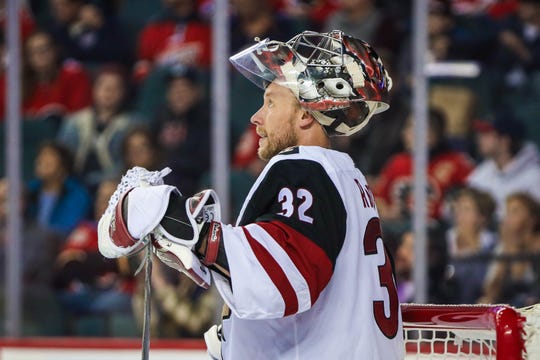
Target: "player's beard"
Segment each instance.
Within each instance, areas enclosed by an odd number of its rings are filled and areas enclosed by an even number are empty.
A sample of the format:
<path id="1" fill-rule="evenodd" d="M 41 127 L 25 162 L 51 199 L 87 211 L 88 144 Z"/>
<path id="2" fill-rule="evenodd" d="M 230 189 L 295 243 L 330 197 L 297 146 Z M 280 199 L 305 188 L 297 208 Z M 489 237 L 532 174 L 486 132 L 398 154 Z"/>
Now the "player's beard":
<path id="1" fill-rule="evenodd" d="M 267 134 L 263 141 L 264 143 L 259 145 L 258 151 L 258 155 L 260 159 L 267 161 L 280 152 L 286 148 L 294 146 L 298 144 L 298 139 L 297 135 L 294 130 L 292 124 L 292 119 L 287 124 L 287 125 L 280 129 L 278 133 Z"/>

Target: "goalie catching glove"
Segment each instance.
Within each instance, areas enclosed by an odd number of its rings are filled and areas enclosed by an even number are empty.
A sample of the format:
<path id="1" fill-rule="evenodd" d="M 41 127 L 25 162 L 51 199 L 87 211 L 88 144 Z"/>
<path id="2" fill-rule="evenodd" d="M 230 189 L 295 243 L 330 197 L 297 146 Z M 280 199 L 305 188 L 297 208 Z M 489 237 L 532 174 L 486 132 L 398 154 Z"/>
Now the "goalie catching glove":
<path id="1" fill-rule="evenodd" d="M 167 185 L 154 185 L 150 182 L 137 183 L 132 181 L 132 186 L 120 185 L 109 203 L 109 207 L 100 220 L 98 227 L 99 250 L 105 257 L 114 258 L 132 255 L 140 251 L 151 241 L 158 258 L 167 265 L 185 273 L 199 285 L 205 287 L 209 286 L 211 279 L 209 270 L 205 265 L 212 266 L 216 260 L 219 252 L 221 233 L 219 201 L 214 190 L 205 190 L 191 197 L 183 197 L 175 187 Z"/>
<path id="2" fill-rule="evenodd" d="M 117 258 L 131 255 L 143 249 L 148 243 L 148 234 L 153 228 L 148 227 L 138 234 L 131 236 L 127 230 L 125 222 L 118 223 L 122 227 L 117 230 L 116 223 L 116 218 L 121 215 L 122 208 L 118 207 L 129 191 L 139 187 L 149 187 L 159 185 L 163 185 L 163 177 L 167 175 L 171 171 L 168 167 L 160 171 L 149 171 L 141 167 L 134 167 L 126 172 L 122 178 L 115 191 L 109 200 L 108 206 L 98 223 L 98 242 L 99 250 L 104 257 L 111 258 Z M 128 235 L 121 238 L 118 236 L 121 232 Z"/>

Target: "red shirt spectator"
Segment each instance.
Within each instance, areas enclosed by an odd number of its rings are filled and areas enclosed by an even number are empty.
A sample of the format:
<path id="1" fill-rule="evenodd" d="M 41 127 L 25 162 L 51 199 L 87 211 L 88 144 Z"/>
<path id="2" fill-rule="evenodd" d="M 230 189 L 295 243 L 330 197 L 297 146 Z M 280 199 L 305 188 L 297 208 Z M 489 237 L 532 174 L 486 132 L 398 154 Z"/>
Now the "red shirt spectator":
<path id="1" fill-rule="evenodd" d="M 138 53 L 139 58 L 153 62 L 164 63 L 171 63 L 178 62 L 190 65 L 209 66 L 211 59 L 211 32 L 209 27 L 205 24 L 197 22 L 189 22 L 185 24 L 179 24 L 171 20 L 153 22 L 143 29 L 140 38 Z"/>
<path id="2" fill-rule="evenodd" d="M 463 186 L 466 182 L 467 177 L 473 168 L 473 163 L 465 154 L 451 150 L 447 145 L 445 139 L 445 117 L 443 113 L 435 109 L 429 109 L 429 127 L 427 143 L 429 148 L 428 177 L 428 216 L 432 219 L 436 220 L 440 219 L 445 195 L 453 188 Z M 412 191 L 413 183 L 413 168 L 412 149 L 414 149 L 414 141 L 412 127 L 413 119 L 409 118 L 402 134 L 406 150 L 393 156 L 383 168 L 374 188 L 374 192 L 381 218 L 388 220 L 407 220 L 410 216 L 410 211 L 413 206 L 413 195 Z"/>
<path id="3" fill-rule="evenodd" d="M 492 17 L 496 19 L 501 19 L 513 13 L 516 9 L 518 4 L 518 0 L 501 0 L 494 3 L 489 7 L 488 14 Z"/>
<path id="4" fill-rule="evenodd" d="M 57 115 L 61 116 L 81 109 L 89 105 L 91 100 L 91 84 L 90 79 L 84 68 L 78 63 L 72 60 L 60 62 L 55 44 L 50 34 L 40 31 L 30 35 L 25 43 L 24 50 L 24 59 L 22 87 L 23 116 L 27 118 L 45 117 L 51 115 Z M 2 73 L 0 77 L 0 116 L 2 119 L 5 112 L 6 73 Z"/>
<path id="5" fill-rule="evenodd" d="M 207 68 L 211 62 L 211 28 L 198 18 L 196 0 L 169 1 L 163 0 L 164 11 L 146 26 L 141 32 L 137 51 L 138 61 L 135 66 L 135 78 L 141 80 L 149 73 L 153 64 L 168 65 L 179 64 Z"/>
<path id="6" fill-rule="evenodd" d="M 235 168 L 246 168 L 253 162 L 259 160 L 257 153 L 260 136 L 257 135 L 255 126 L 250 124 L 245 130 L 241 136 L 237 144 L 233 155 L 232 166 Z"/>
<path id="7" fill-rule="evenodd" d="M 70 250 L 75 250 L 85 252 L 98 252 L 98 246 L 97 229 L 95 221 L 82 221 L 69 236 L 66 241 L 66 243 L 62 246 L 61 251 L 62 252 Z"/>
<path id="8" fill-rule="evenodd" d="M 97 219 L 102 215 L 107 206 L 109 197 L 113 194 L 118 184 L 117 180 L 104 180 L 99 186 L 95 194 L 94 213 L 94 221 L 82 221 L 68 236 L 57 257 L 52 282 L 58 293 L 61 305 L 66 312 L 80 312 L 93 313 L 107 311 L 114 311 L 129 310 L 134 282 L 130 274 L 129 262 L 126 258 L 116 260 L 106 259 L 98 252 Z"/>
<path id="9" fill-rule="evenodd" d="M 470 160 L 464 155 L 460 153 L 452 151 L 442 152 L 430 159 L 428 166 L 428 216 L 432 219 L 440 219 L 444 196 L 450 189 L 465 184 L 465 181 L 473 166 Z M 401 213 L 408 213 L 413 207 L 412 199 L 413 173 L 413 164 L 412 155 L 408 153 L 403 153 L 393 156 L 383 170 L 376 184 L 374 191 L 375 196 L 385 201 L 388 206 L 397 206 Z"/>
<path id="10" fill-rule="evenodd" d="M 21 9 L 19 14 L 20 32 L 22 40 L 25 41 L 28 37 L 35 29 L 36 25 L 31 13 L 23 6 Z M 3 30 L 4 34 L 7 34 L 7 28 L 6 30 L 7 22 L 7 11 L 3 6 L 2 9 L 4 12 L 0 17 L 0 26 Z"/>
<path id="11" fill-rule="evenodd" d="M 54 114 L 61 114 L 73 112 L 89 106 L 91 97 L 91 82 L 89 76 L 79 64 L 73 61 L 67 61 L 60 69 L 57 77 L 50 82 L 43 83 L 39 83 L 34 86 L 30 96 L 23 101 L 23 112 L 25 117 L 34 118 Z M 6 73 L 1 73 L 0 78 L 0 120 L 3 121 L 5 112 L 5 101 Z"/>
<path id="12" fill-rule="evenodd" d="M 90 105 L 91 95 L 91 82 L 89 76 L 81 65 L 74 61 L 67 61 L 60 68 L 57 76 L 49 82 L 38 82 L 34 87 L 31 94 L 23 103 L 23 108 L 25 116 L 32 117 L 37 117 L 47 115 L 53 113 L 70 113 L 84 108 Z"/>
<path id="13" fill-rule="evenodd" d="M 461 16 L 480 15 L 486 13 L 491 17 L 495 19 L 500 19 L 512 13 L 517 6 L 518 0 L 452 0 L 450 3 L 455 14 Z"/>

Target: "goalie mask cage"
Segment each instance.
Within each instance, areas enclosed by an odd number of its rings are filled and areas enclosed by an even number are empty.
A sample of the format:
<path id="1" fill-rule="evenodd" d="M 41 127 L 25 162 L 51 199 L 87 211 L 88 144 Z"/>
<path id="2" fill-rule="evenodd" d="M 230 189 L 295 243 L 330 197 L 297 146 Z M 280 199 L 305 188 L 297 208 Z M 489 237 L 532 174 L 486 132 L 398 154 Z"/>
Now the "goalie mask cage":
<path id="1" fill-rule="evenodd" d="M 402 304 L 402 310 L 406 354 L 406 359 L 494 359 L 501 360 L 540 359 L 540 352 L 528 347 L 529 337 L 536 336 L 534 328 L 529 325 L 528 317 L 525 311 L 521 312 L 509 306 L 501 305 L 436 305 Z"/>

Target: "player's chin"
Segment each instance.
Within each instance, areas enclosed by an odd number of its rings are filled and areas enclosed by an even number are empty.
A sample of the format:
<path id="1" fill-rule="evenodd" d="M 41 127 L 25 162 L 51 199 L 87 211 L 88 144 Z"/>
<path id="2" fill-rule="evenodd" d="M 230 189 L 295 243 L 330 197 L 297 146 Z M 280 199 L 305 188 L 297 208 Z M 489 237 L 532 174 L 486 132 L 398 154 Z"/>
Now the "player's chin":
<path id="1" fill-rule="evenodd" d="M 268 161 L 275 155 L 280 151 L 276 151 L 272 146 L 269 146 L 268 142 L 265 144 L 259 144 L 258 153 L 259 158 L 265 161 Z"/>
<path id="2" fill-rule="evenodd" d="M 261 160 L 268 161 L 269 159 L 268 153 L 266 152 L 264 148 L 260 147 L 259 147 L 257 152 L 258 156 Z"/>

